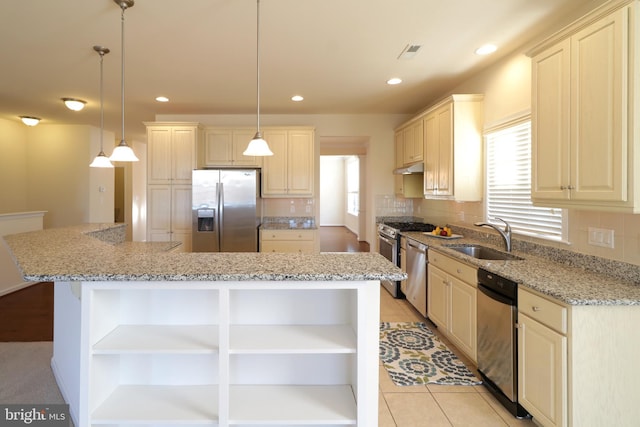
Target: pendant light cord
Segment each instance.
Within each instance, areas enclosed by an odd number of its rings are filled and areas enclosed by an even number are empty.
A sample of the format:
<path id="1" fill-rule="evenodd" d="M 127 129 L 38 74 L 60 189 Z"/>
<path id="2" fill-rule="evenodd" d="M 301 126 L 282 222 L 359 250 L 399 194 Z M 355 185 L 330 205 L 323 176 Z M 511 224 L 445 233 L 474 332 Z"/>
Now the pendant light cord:
<path id="1" fill-rule="evenodd" d="M 125 35 L 125 14 L 126 4 L 121 2 L 121 11 L 122 9 L 121 18 L 121 53 L 122 57 L 121 62 L 121 84 L 122 124 L 122 141 L 125 141 L 125 41 L 124 43 Z"/>
<path id="2" fill-rule="evenodd" d="M 100 151 L 104 156 L 103 148 L 103 144 L 104 122 L 104 117 L 103 94 L 103 60 L 105 52 L 102 50 L 99 51 L 100 57 L 100 101 L 101 105 L 100 124 L 100 130 L 101 128 L 100 137 Z"/>
<path id="3" fill-rule="evenodd" d="M 257 132 L 260 133 L 260 0 L 257 0 L 257 36 L 257 48 L 256 63 L 257 89 Z"/>

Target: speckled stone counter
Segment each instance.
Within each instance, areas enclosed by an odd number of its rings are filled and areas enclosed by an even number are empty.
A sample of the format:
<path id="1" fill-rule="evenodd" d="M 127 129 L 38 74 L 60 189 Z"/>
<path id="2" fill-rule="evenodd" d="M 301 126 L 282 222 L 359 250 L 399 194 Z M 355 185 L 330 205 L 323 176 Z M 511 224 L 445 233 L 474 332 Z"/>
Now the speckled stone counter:
<path id="1" fill-rule="evenodd" d="M 260 228 L 264 230 L 298 230 L 302 229 L 317 230 L 315 219 L 311 217 L 264 217 Z"/>
<path id="2" fill-rule="evenodd" d="M 442 239 L 418 232 L 401 233 L 410 238 L 428 245 L 430 249 L 436 250 L 473 266 L 480 267 L 570 305 L 640 305 L 640 285 L 632 280 L 628 280 L 608 274 L 591 271 L 583 268 L 566 265 L 541 256 L 533 255 L 527 252 L 515 250 L 512 253 L 525 259 L 510 261 L 491 261 L 477 259 L 449 248 L 447 246 L 477 244 L 501 250 L 505 248 L 481 240 L 469 238 L 453 239 Z"/>
<path id="3" fill-rule="evenodd" d="M 271 281 L 404 280 L 407 275 L 379 254 L 368 253 L 295 254 L 271 253 L 177 253 L 167 252 L 167 244 L 151 245 L 144 243 L 118 243 L 118 238 L 99 238 L 120 232 L 120 225 L 106 224 L 89 224 L 80 226 L 46 230 L 6 236 L 6 241 L 26 279 L 32 281 L 245 281 L 250 280 Z"/>

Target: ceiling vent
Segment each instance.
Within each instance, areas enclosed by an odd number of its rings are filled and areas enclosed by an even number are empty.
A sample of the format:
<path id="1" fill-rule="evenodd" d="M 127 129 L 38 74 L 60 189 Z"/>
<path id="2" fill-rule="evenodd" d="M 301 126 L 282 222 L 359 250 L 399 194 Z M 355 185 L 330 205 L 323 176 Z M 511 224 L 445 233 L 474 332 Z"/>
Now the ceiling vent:
<path id="1" fill-rule="evenodd" d="M 416 44 L 408 44 L 402 51 L 398 57 L 398 59 L 412 59 L 418 52 L 421 48 L 423 46 Z"/>

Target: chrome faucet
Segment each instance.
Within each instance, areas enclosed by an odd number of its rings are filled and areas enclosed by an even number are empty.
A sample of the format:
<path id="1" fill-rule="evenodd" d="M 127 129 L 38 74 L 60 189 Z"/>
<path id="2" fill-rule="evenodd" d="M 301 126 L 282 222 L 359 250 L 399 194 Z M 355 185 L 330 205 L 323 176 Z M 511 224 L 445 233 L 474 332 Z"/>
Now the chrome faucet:
<path id="1" fill-rule="evenodd" d="M 474 223 L 474 225 L 479 227 L 484 226 L 490 227 L 496 230 L 502 237 L 504 241 L 507 252 L 511 252 L 511 227 L 506 221 L 499 217 L 495 217 L 496 220 L 502 221 L 505 225 L 504 231 L 497 226 L 489 223 L 485 223 L 481 222 Z"/>

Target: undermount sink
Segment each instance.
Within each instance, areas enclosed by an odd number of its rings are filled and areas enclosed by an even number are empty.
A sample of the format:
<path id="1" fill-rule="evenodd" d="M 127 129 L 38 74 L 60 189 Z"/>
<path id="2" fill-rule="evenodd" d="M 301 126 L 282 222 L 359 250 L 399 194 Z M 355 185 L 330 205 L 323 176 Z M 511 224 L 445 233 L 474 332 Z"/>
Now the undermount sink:
<path id="1" fill-rule="evenodd" d="M 447 247 L 454 250 L 477 259 L 490 260 L 523 260 L 523 258 L 513 255 L 509 253 L 499 251 L 488 247 L 477 245 L 451 245 Z"/>

